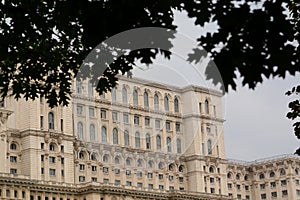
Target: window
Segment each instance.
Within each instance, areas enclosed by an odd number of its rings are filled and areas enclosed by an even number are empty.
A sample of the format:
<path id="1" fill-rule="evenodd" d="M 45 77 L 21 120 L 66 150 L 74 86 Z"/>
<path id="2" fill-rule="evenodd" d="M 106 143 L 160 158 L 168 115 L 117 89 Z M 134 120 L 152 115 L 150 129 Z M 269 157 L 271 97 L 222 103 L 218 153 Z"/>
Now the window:
<path id="1" fill-rule="evenodd" d="M 128 103 L 127 96 L 127 89 L 124 87 L 123 86 L 122 93 L 122 101 L 125 105 L 126 104 Z"/>
<path id="2" fill-rule="evenodd" d="M 160 120 L 159 119 L 155 119 L 155 129 L 160 129 Z"/>
<path id="3" fill-rule="evenodd" d="M 210 183 L 214 183 L 214 178 L 212 177 L 208 180 L 210 180 Z M 239 185 L 238 185 L 236 186 L 241 186 Z"/>
<path id="4" fill-rule="evenodd" d="M 297 178 L 295 181 L 297 186 L 298 184 L 299 186 L 300 182 Z"/>
<path id="5" fill-rule="evenodd" d="M 284 169 L 281 169 L 280 172 L 280 176 L 282 176 L 286 175 L 286 173 Z"/>
<path id="6" fill-rule="evenodd" d="M 127 176 L 131 175 L 131 170 L 126 170 L 125 173 Z"/>
<path id="7" fill-rule="evenodd" d="M 83 106 L 81 105 L 77 105 L 77 115 L 83 115 Z"/>
<path id="8" fill-rule="evenodd" d="M 97 182 L 97 178 L 96 177 L 92 177 L 91 180 L 93 182 Z"/>
<path id="9" fill-rule="evenodd" d="M 247 185 L 245 185 L 245 190 L 248 191 L 249 190 L 249 186 Z"/>
<path id="10" fill-rule="evenodd" d="M 286 190 L 282 190 L 282 196 L 287 196 L 288 195 L 288 191 Z"/>
<path id="11" fill-rule="evenodd" d="M 124 144 L 125 146 L 129 146 L 129 133 L 126 129 L 124 132 Z"/>
<path id="12" fill-rule="evenodd" d="M 240 180 L 240 174 L 237 174 L 236 177 L 237 180 Z"/>
<path id="13" fill-rule="evenodd" d="M 92 166 L 91 169 L 94 173 L 95 172 L 97 171 L 97 166 Z"/>
<path id="14" fill-rule="evenodd" d="M 104 178 L 103 181 L 103 183 L 109 183 L 109 179 Z"/>
<path id="15" fill-rule="evenodd" d="M 153 189 L 153 184 L 148 184 L 148 189 Z"/>
<path id="16" fill-rule="evenodd" d="M 177 152 L 177 153 L 181 153 L 182 152 L 181 147 L 181 141 L 182 140 L 178 139 L 176 140 Z"/>
<path id="17" fill-rule="evenodd" d="M 17 174 L 17 169 L 13 168 L 10 168 L 10 174 Z"/>
<path id="18" fill-rule="evenodd" d="M 134 123 L 135 125 L 139 125 L 139 116 L 136 116 L 135 114 L 134 119 Z"/>
<path id="19" fill-rule="evenodd" d="M 43 163 L 44 159 L 44 155 L 41 155 L 41 160 Z"/>
<path id="20" fill-rule="evenodd" d="M 276 186 L 276 182 L 270 182 L 270 184 L 271 188 L 275 188 Z"/>
<path id="21" fill-rule="evenodd" d="M 77 125 L 77 135 L 79 139 L 83 139 L 83 134 L 84 136 L 83 131 L 83 124 L 80 122 L 78 122 Z"/>
<path id="22" fill-rule="evenodd" d="M 51 176 L 55 176 L 56 170 L 54 169 L 49 169 L 49 175 Z"/>
<path id="23" fill-rule="evenodd" d="M 159 110 L 159 98 L 157 94 L 155 94 L 154 97 L 154 108 L 155 110 Z"/>
<path id="24" fill-rule="evenodd" d="M 205 100 L 205 113 L 208 114 L 209 114 L 209 104 L 208 100 Z"/>
<path id="25" fill-rule="evenodd" d="M 102 137 L 101 141 L 105 143 L 107 142 L 107 135 L 106 128 L 107 127 L 103 126 L 101 128 L 101 139 Z"/>
<path id="26" fill-rule="evenodd" d="M 211 128 L 210 127 L 206 127 L 206 133 L 209 134 L 211 133 Z"/>
<path id="27" fill-rule="evenodd" d="M 183 177 L 179 177 L 179 182 L 184 182 L 184 178 Z"/>
<path id="28" fill-rule="evenodd" d="M 163 174 L 159 174 L 158 178 L 160 179 L 158 180 L 162 180 L 163 178 Z"/>
<path id="29" fill-rule="evenodd" d="M 169 137 L 167 137 L 167 152 L 171 152 L 172 151 L 171 142 L 171 138 Z"/>
<path id="30" fill-rule="evenodd" d="M 228 183 L 227 185 L 228 189 L 232 189 L 232 183 Z"/>
<path id="31" fill-rule="evenodd" d="M 167 96 L 165 96 L 164 99 L 164 107 L 165 111 L 169 111 L 169 100 Z"/>
<path id="32" fill-rule="evenodd" d="M 131 165 L 131 160 L 132 159 L 128 158 L 126 160 L 126 165 L 129 166 Z"/>
<path id="33" fill-rule="evenodd" d="M 149 107 L 149 103 L 148 94 L 145 90 L 144 95 L 144 107 Z"/>
<path id="34" fill-rule="evenodd" d="M 175 124 L 176 128 L 176 131 L 177 133 L 181 131 L 181 128 L 180 123 L 176 122 L 176 126 Z"/>
<path id="35" fill-rule="evenodd" d="M 113 111 L 112 114 L 112 120 L 113 122 L 117 122 L 118 120 L 118 113 L 115 111 Z"/>
<path id="36" fill-rule="evenodd" d="M 150 135 L 148 132 L 146 135 L 146 149 L 151 149 L 151 140 Z"/>
<path id="37" fill-rule="evenodd" d="M 10 156 L 10 162 L 15 163 L 17 162 L 17 156 Z"/>
<path id="38" fill-rule="evenodd" d="M 133 91 L 133 105 L 138 105 L 138 93 L 136 89 Z"/>
<path id="39" fill-rule="evenodd" d="M 152 168 L 153 166 L 153 161 L 148 161 L 148 168 Z"/>
<path id="40" fill-rule="evenodd" d="M 179 103 L 177 97 L 175 97 L 174 102 L 174 110 L 177 114 L 179 111 Z"/>
<path id="41" fill-rule="evenodd" d="M 49 156 L 49 163 L 55 163 L 55 157 Z"/>
<path id="42" fill-rule="evenodd" d="M 102 109 L 101 108 L 101 112 L 100 116 L 101 114 L 101 119 L 106 119 L 106 110 Z"/>
<path id="43" fill-rule="evenodd" d="M 266 194 L 261 194 L 261 199 L 266 199 Z"/>
<path id="44" fill-rule="evenodd" d="M 64 157 L 61 157 L 61 164 L 64 164 Z"/>
<path id="45" fill-rule="evenodd" d="M 11 151 L 12 150 L 16 150 L 17 149 L 17 145 L 14 143 L 13 142 L 10 146 Z"/>
<path id="46" fill-rule="evenodd" d="M 265 177 L 263 173 L 259 174 L 259 179 L 264 179 Z"/>
<path id="47" fill-rule="evenodd" d="M 88 95 L 89 97 L 93 97 L 94 96 L 94 92 L 93 83 L 90 81 L 88 81 Z"/>
<path id="48" fill-rule="evenodd" d="M 137 185 L 138 188 L 142 188 L 142 183 L 138 182 Z"/>
<path id="49" fill-rule="evenodd" d="M 162 190 L 164 189 L 164 186 L 163 185 L 159 185 L 159 189 Z"/>
<path id="50" fill-rule="evenodd" d="M 54 144 L 50 144 L 49 147 L 50 152 L 51 151 L 55 151 L 55 147 Z"/>
<path id="51" fill-rule="evenodd" d="M 286 186 L 287 185 L 287 181 L 285 180 L 281 180 L 281 186 Z"/>
<path id="52" fill-rule="evenodd" d="M 117 101 L 117 97 L 116 88 L 112 88 L 111 93 L 112 102 L 116 102 Z"/>
<path id="53" fill-rule="evenodd" d="M 105 99 L 105 92 L 103 91 L 100 96 L 100 98 Z"/>
<path id="54" fill-rule="evenodd" d="M 81 94 L 82 92 L 82 82 L 80 80 L 76 80 L 76 92 L 77 94 Z"/>
<path id="55" fill-rule="evenodd" d="M 115 185 L 120 185 L 121 183 L 121 181 L 119 180 L 115 180 Z"/>
<path id="56" fill-rule="evenodd" d="M 142 173 L 143 172 L 139 171 L 136 173 L 137 177 L 142 178 Z"/>
<path id="57" fill-rule="evenodd" d="M 272 177 L 275 177 L 275 173 L 273 171 L 269 173 L 271 174 L 268 176 Z"/>
<path id="58" fill-rule="evenodd" d="M 260 189 L 265 189 L 265 184 L 260 184 Z"/>
<path id="59" fill-rule="evenodd" d="M 123 122 L 128 124 L 129 122 L 129 118 L 128 114 L 124 113 L 123 114 Z"/>
<path id="60" fill-rule="evenodd" d="M 95 127 L 92 123 L 90 126 L 90 141 L 95 141 Z"/>
<path id="61" fill-rule="evenodd" d="M 212 194 L 215 193 L 215 188 L 210 188 L 210 191 Z"/>
<path id="62" fill-rule="evenodd" d="M 79 170 L 81 171 L 85 170 L 85 165 L 83 164 L 79 164 Z"/>
<path id="63" fill-rule="evenodd" d="M 148 172 L 147 177 L 148 179 L 152 179 L 153 177 L 153 173 Z"/>
<path id="64" fill-rule="evenodd" d="M 113 144 L 118 144 L 118 132 L 117 128 L 114 128 L 113 131 Z"/>
<path id="65" fill-rule="evenodd" d="M 48 115 L 48 129 L 50 130 L 54 130 L 54 114 L 51 112 L 49 112 Z"/>
<path id="66" fill-rule="evenodd" d="M 136 148 L 140 148 L 140 134 L 141 133 L 137 132 L 135 134 L 135 146 Z"/>
<path id="67" fill-rule="evenodd" d="M 159 150 L 161 149 L 161 139 L 160 135 L 157 135 L 156 138 L 156 149 Z"/>
<path id="68" fill-rule="evenodd" d="M 171 122 L 170 121 L 166 121 L 166 130 L 169 131 L 171 130 Z"/>
<path id="69" fill-rule="evenodd" d="M 132 184 L 132 182 L 130 181 L 126 181 L 126 186 L 131 186 Z"/>
<path id="70" fill-rule="evenodd" d="M 44 120 L 43 116 L 40 116 L 40 129 L 43 129 L 44 127 Z"/>
<path id="71" fill-rule="evenodd" d="M 61 119 L 60 122 L 60 130 L 63 131 L 63 126 L 64 128 L 63 123 L 63 119 Z"/>
<path id="72" fill-rule="evenodd" d="M 116 168 L 114 170 L 115 174 L 120 174 L 120 169 Z"/>
<path id="73" fill-rule="evenodd" d="M 145 117 L 145 126 L 148 127 L 150 126 L 150 118 L 149 117 Z"/>
<path id="74" fill-rule="evenodd" d="M 271 192 L 271 196 L 275 198 L 276 196 L 277 198 L 277 192 Z"/>
<path id="75" fill-rule="evenodd" d="M 94 108 L 90 107 L 89 110 L 89 116 L 91 117 L 95 117 L 95 112 Z"/>
<path id="76" fill-rule="evenodd" d="M 212 154 L 212 147 L 211 140 L 208 140 L 207 143 L 208 154 Z"/>
<path id="77" fill-rule="evenodd" d="M 108 173 L 109 171 L 108 167 L 103 167 L 103 171 L 104 173 Z"/>
<path id="78" fill-rule="evenodd" d="M 79 176 L 79 182 L 84 182 L 85 180 L 85 176 Z"/>

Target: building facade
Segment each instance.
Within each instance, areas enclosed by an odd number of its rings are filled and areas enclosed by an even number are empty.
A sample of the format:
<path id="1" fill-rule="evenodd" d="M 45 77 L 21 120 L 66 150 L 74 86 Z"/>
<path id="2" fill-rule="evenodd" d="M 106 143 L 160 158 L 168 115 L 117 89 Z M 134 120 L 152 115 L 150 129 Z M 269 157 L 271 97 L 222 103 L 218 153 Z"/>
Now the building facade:
<path id="1" fill-rule="evenodd" d="M 96 94 L 90 81 L 75 81 L 74 86 L 74 94 L 68 107 L 49 108 L 43 97 L 36 101 L 15 100 L 8 96 L 0 105 L 0 199 L 57 200 L 83 200 L 94 199 L 103 200 L 136 199 L 294 199 L 300 199 L 298 171 L 300 159 L 290 156 L 268 161 L 252 163 L 244 163 L 227 160 L 225 156 L 222 108 L 222 93 L 193 85 L 181 88 L 134 78 L 128 78 L 120 76 L 118 84 L 111 92 L 100 95 Z M 271 170 L 275 175 L 271 177 Z"/>

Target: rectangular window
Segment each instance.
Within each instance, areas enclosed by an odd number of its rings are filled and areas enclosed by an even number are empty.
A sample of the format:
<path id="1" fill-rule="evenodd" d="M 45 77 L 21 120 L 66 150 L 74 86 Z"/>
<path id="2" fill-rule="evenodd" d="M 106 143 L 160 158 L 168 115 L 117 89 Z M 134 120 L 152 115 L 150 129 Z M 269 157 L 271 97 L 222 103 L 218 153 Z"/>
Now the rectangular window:
<path id="1" fill-rule="evenodd" d="M 13 168 L 10 169 L 10 174 L 17 174 L 17 169 Z"/>
<path id="2" fill-rule="evenodd" d="M 148 179 L 152 179 L 153 177 L 153 173 L 148 172 L 147 177 Z"/>
<path id="3" fill-rule="evenodd" d="M 214 178 L 211 177 L 210 179 L 210 183 L 214 183 Z"/>
<path id="4" fill-rule="evenodd" d="M 164 189 L 164 186 L 163 185 L 159 185 L 159 189 L 162 190 Z"/>
<path id="5" fill-rule="evenodd" d="M 203 104 L 199 103 L 199 109 L 200 115 L 202 112 L 202 105 Z"/>
<path id="6" fill-rule="evenodd" d="M 271 196 L 274 198 L 278 197 L 277 196 L 277 192 L 271 192 Z"/>
<path id="7" fill-rule="evenodd" d="M 142 188 L 142 186 L 143 184 L 139 182 L 138 181 L 137 186 L 138 188 Z"/>
<path id="8" fill-rule="evenodd" d="M 245 190 L 248 191 L 249 190 L 249 186 L 247 185 L 245 185 Z"/>
<path id="9" fill-rule="evenodd" d="M 113 111 L 112 114 L 112 118 L 113 122 L 117 122 L 118 120 L 118 113 L 115 111 Z"/>
<path id="10" fill-rule="evenodd" d="M 206 127 L 206 133 L 209 134 L 211 133 L 211 128 L 210 127 Z"/>
<path id="11" fill-rule="evenodd" d="M 40 129 L 43 129 L 44 127 L 44 120 L 43 116 L 40 116 Z"/>
<path id="12" fill-rule="evenodd" d="M 18 197 L 18 193 L 15 189 L 14 191 L 14 197 L 17 198 Z"/>
<path id="13" fill-rule="evenodd" d="M 282 190 L 282 196 L 287 196 L 288 195 L 288 191 L 286 190 Z"/>
<path id="14" fill-rule="evenodd" d="M 60 126 L 61 129 L 61 133 L 64 129 L 63 126 L 63 119 L 61 119 L 60 122 L 61 128 Z"/>
<path id="15" fill-rule="evenodd" d="M 92 177 L 91 180 L 93 182 L 97 182 L 97 178 L 96 177 Z"/>
<path id="16" fill-rule="evenodd" d="M 171 130 L 171 122 L 170 121 L 166 121 L 166 130 L 169 131 Z"/>
<path id="17" fill-rule="evenodd" d="M 129 186 L 133 185 L 132 184 L 132 182 L 130 181 L 126 181 L 126 185 Z"/>
<path id="18" fill-rule="evenodd" d="M 153 189 L 153 184 L 148 184 L 148 189 Z"/>
<path id="19" fill-rule="evenodd" d="M 109 183 L 109 179 L 104 178 L 103 181 L 103 183 Z"/>
<path id="20" fill-rule="evenodd" d="M 44 168 L 41 168 L 41 174 L 44 174 Z"/>
<path id="21" fill-rule="evenodd" d="M 184 180 L 184 178 L 183 177 L 179 177 L 179 182 L 183 182 Z"/>
<path id="22" fill-rule="evenodd" d="M 55 176 L 56 172 L 56 170 L 54 169 L 49 169 L 49 175 L 51 176 Z"/>
<path id="23" fill-rule="evenodd" d="M 265 184 L 260 184 L 260 189 L 265 189 Z"/>
<path id="24" fill-rule="evenodd" d="M 126 170 L 126 174 L 127 176 L 131 175 L 131 171 L 130 170 Z"/>
<path id="25" fill-rule="evenodd" d="M 83 164 L 79 164 L 79 170 L 81 171 L 85 170 L 85 165 Z"/>
<path id="26" fill-rule="evenodd" d="M 6 197 L 10 197 L 10 190 L 6 190 Z"/>
<path id="27" fill-rule="evenodd" d="M 115 185 L 120 185 L 121 183 L 121 181 L 119 180 L 115 180 Z"/>
<path id="28" fill-rule="evenodd" d="M 17 162 L 17 156 L 10 156 L 10 162 L 15 163 Z"/>
<path id="29" fill-rule="evenodd" d="M 104 173 L 108 173 L 109 171 L 108 167 L 103 167 L 103 171 Z"/>
<path id="30" fill-rule="evenodd" d="M 296 185 L 299 185 L 300 183 L 300 182 L 297 178 L 295 181 Z"/>
<path id="31" fill-rule="evenodd" d="M 286 186 L 287 184 L 286 180 L 281 180 L 281 186 Z"/>
<path id="32" fill-rule="evenodd" d="M 137 173 L 136 171 L 136 176 L 139 178 L 143 177 L 142 176 L 142 172 L 138 171 Z"/>
<path id="33" fill-rule="evenodd" d="M 116 168 L 114 169 L 115 173 L 116 174 L 120 174 L 120 169 Z"/>
<path id="34" fill-rule="evenodd" d="M 179 122 L 177 122 L 176 125 L 176 132 L 181 132 L 181 127 Z"/>
<path id="35" fill-rule="evenodd" d="M 64 177 L 64 170 L 61 170 L 61 176 Z"/>
<path id="36" fill-rule="evenodd" d="M 134 123 L 135 125 L 139 125 L 139 116 L 134 116 Z"/>
<path id="37" fill-rule="evenodd" d="M 210 193 L 214 194 L 215 192 L 215 188 L 210 188 Z"/>
<path id="38" fill-rule="evenodd" d="M 83 115 L 83 106 L 81 105 L 77 105 L 77 115 Z"/>
<path id="39" fill-rule="evenodd" d="M 55 163 L 55 157 L 49 156 L 49 163 Z"/>
<path id="40" fill-rule="evenodd" d="M 159 174 L 159 180 L 162 180 L 163 178 L 163 174 Z"/>
<path id="41" fill-rule="evenodd" d="M 246 200 L 250 200 L 250 196 L 248 195 L 245 196 Z"/>
<path id="42" fill-rule="evenodd" d="M 145 126 L 148 127 L 150 126 L 150 118 L 149 117 L 145 117 Z"/>
<path id="43" fill-rule="evenodd" d="M 174 190 L 174 186 L 169 186 L 169 190 Z"/>
<path id="44" fill-rule="evenodd" d="M 155 129 L 160 129 L 160 120 L 159 119 L 155 119 Z"/>
<path id="45" fill-rule="evenodd" d="M 97 166 L 92 166 L 91 170 L 94 172 L 98 171 L 97 170 Z"/>
<path id="46" fill-rule="evenodd" d="M 276 182 L 270 182 L 270 184 L 271 188 L 275 188 L 276 186 Z"/>
<path id="47" fill-rule="evenodd" d="M 89 117 L 95 117 L 95 111 L 93 107 L 89 107 Z"/>
<path id="48" fill-rule="evenodd" d="M 106 119 L 106 110 L 102 109 L 101 110 L 101 119 Z"/>
<path id="49" fill-rule="evenodd" d="M 129 115 L 127 113 L 123 113 L 123 122 L 127 124 L 129 123 Z"/>
<path id="50" fill-rule="evenodd" d="M 41 143 L 41 149 L 44 149 L 44 143 Z"/>
<path id="51" fill-rule="evenodd" d="M 44 155 L 41 155 L 41 160 L 43 163 L 44 159 Z"/>
<path id="52" fill-rule="evenodd" d="M 266 194 L 261 194 L 261 199 L 266 199 Z"/>
<path id="53" fill-rule="evenodd" d="M 79 182 L 84 182 L 85 180 L 85 176 L 79 176 Z"/>

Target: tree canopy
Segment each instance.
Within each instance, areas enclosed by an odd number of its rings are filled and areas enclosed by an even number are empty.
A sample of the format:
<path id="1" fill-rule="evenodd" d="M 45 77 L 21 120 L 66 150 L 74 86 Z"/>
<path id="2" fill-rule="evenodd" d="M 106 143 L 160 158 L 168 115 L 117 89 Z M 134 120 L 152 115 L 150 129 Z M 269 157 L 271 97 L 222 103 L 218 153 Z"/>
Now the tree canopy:
<path id="1" fill-rule="evenodd" d="M 256 0 L 246 0 L 242 1 L 224 0 L 220 1 L 212 0 L 191 0 L 187 1 L 181 0 L 94 0 L 41 0 L 37 1 L 25 0 L 1 0 L 0 6 L 0 93 L 2 97 L 7 96 L 9 89 L 16 98 L 23 96 L 27 99 L 34 99 L 43 95 L 47 100 L 50 106 L 67 105 L 72 92 L 71 83 L 84 59 L 93 48 L 103 41 L 112 36 L 126 30 L 142 27 L 161 27 L 176 30 L 174 22 L 174 11 L 186 11 L 189 17 L 195 19 L 195 26 L 201 26 L 210 22 L 217 22 L 218 26 L 217 32 L 204 35 L 199 34 L 197 41 L 199 45 L 189 55 L 189 62 L 198 62 L 201 56 L 201 52 L 204 48 L 221 73 L 224 90 L 228 91 L 229 87 L 236 88 L 235 77 L 235 72 L 239 71 L 243 81 L 243 85 L 247 85 L 252 89 L 266 77 L 275 76 L 285 78 L 287 73 L 294 74 L 300 71 L 299 62 L 299 49 L 296 44 L 299 40 L 298 28 L 299 12 L 297 1 L 283 0 L 264 1 Z M 150 65 L 157 55 L 161 54 L 169 59 L 171 53 L 164 49 L 150 48 L 133 51 L 116 59 L 109 66 L 101 77 L 93 77 L 100 80 L 96 88 L 98 92 L 109 90 L 116 85 L 116 74 L 128 72 L 137 60 Z M 212 70 L 209 64 L 206 70 L 207 79 L 213 79 Z M 167 38 L 163 38 L 170 49 L 172 45 Z M 151 41 L 151 34 L 148 38 L 143 39 Z M 215 84 L 219 80 L 213 80 Z"/>

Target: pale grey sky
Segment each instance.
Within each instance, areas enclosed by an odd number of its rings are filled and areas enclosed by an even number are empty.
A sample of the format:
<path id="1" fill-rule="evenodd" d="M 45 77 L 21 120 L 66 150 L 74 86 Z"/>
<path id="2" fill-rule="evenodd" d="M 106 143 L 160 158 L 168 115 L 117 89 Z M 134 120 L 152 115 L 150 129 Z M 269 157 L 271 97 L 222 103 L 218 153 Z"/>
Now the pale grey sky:
<path id="1" fill-rule="evenodd" d="M 223 100 L 224 114 L 225 121 L 224 125 L 225 139 L 225 147 L 227 158 L 239 159 L 249 161 L 272 156 L 289 153 L 293 153 L 300 146 L 300 142 L 296 138 L 293 133 L 292 122 L 285 117 L 288 110 L 288 102 L 293 98 L 285 96 L 285 92 L 295 85 L 300 84 L 300 74 L 295 77 L 289 76 L 284 80 L 278 78 L 266 80 L 253 91 L 246 87 L 242 87 L 239 80 L 236 81 L 239 82 L 237 91 L 230 90 L 225 96 Z M 193 24 L 192 19 L 188 19 L 184 14 L 177 13 L 175 19 L 176 22 L 179 26 L 178 30 L 181 41 L 174 43 L 173 54 L 171 61 L 160 58 L 158 58 L 154 65 L 150 65 L 151 68 L 141 67 L 142 70 L 134 70 L 134 76 L 143 77 L 152 80 L 176 85 L 197 84 L 204 86 L 213 87 L 210 83 L 205 80 L 203 73 L 203 65 L 196 66 L 185 61 L 186 57 L 184 54 L 194 45 L 193 41 L 203 30 L 214 31 L 216 28 L 216 24 L 207 24 L 205 29 L 196 28 Z"/>

